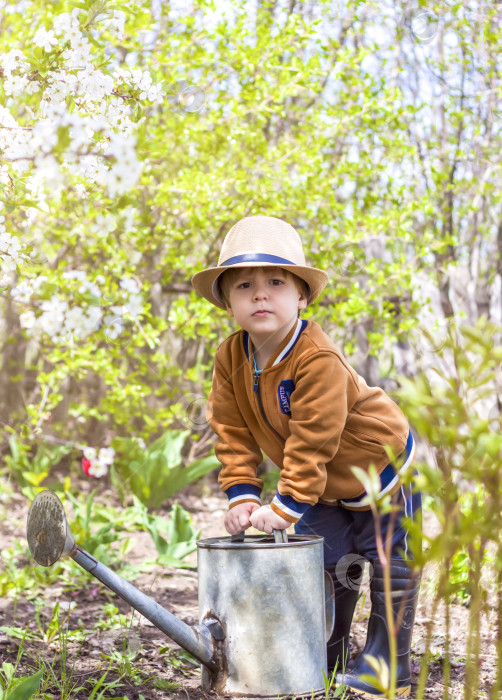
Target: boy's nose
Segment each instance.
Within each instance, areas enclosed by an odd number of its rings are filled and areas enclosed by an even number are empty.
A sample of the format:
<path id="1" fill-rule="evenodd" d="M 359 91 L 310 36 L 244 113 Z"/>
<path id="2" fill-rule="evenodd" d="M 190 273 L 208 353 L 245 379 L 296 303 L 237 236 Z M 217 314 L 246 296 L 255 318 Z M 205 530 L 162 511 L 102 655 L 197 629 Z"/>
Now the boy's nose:
<path id="1" fill-rule="evenodd" d="M 255 287 L 254 296 L 255 299 L 261 299 L 266 298 L 267 294 L 266 286 L 259 284 L 258 283 Z"/>

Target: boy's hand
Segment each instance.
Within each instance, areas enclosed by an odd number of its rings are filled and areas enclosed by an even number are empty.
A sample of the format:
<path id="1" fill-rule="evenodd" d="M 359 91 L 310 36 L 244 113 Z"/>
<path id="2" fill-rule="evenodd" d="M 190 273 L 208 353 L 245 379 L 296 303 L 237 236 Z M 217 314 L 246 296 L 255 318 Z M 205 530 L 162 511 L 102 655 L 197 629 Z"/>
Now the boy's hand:
<path id="1" fill-rule="evenodd" d="M 271 534 L 274 529 L 282 530 L 290 527 L 291 523 L 278 515 L 268 506 L 262 506 L 255 510 L 252 514 L 250 518 L 251 525 L 257 529 L 257 530 Z"/>
<path id="2" fill-rule="evenodd" d="M 232 535 L 237 534 L 251 526 L 250 517 L 253 511 L 260 509 L 260 507 L 257 503 L 247 502 L 235 506 L 226 513 L 224 520 L 224 526 L 228 533 Z"/>

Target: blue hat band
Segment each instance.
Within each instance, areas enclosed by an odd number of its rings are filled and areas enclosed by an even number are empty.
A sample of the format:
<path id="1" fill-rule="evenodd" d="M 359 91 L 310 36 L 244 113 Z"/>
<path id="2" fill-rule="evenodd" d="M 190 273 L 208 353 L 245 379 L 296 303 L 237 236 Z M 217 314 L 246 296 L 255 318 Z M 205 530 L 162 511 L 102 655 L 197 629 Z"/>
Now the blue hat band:
<path id="1" fill-rule="evenodd" d="M 284 258 L 277 256 L 267 254 L 249 253 L 232 257 L 221 263 L 220 266 L 229 266 L 244 262 L 262 262 L 292 265 L 296 265 L 296 263 Z"/>

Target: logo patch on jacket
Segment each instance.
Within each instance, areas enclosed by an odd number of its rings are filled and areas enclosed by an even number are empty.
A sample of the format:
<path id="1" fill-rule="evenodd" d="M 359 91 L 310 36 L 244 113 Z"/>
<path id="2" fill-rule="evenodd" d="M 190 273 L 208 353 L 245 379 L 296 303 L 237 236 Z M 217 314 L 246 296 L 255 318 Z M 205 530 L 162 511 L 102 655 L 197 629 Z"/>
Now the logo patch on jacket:
<path id="1" fill-rule="evenodd" d="M 278 396 L 280 408 L 282 413 L 286 415 L 291 415 L 290 404 L 290 397 L 294 390 L 295 386 L 293 380 L 284 380 L 280 382 L 278 389 Z"/>

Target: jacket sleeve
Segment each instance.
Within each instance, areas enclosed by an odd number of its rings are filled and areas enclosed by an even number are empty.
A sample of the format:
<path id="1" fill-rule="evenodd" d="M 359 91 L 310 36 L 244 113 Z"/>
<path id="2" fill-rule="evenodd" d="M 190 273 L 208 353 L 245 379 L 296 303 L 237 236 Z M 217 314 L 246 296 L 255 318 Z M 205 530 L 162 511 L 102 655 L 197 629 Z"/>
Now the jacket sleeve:
<path id="1" fill-rule="evenodd" d="M 261 450 L 248 428 L 237 404 L 230 369 L 225 369 L 217 353 L 216 356 L 211 389 L 208 400 L 207 419 L 217 437 L 215 453 L 222 466 L 218 479 L 221 487 L 228 497 L 230 508 L 241 503 L 251 501 L 261 504 L 260 494 L 263 487 L 263 481 L 257 475 L 257 469 L 263 460 Z"/>
<path id="2" fill-rule="evenodd" d="M 320 352 L 302 359 L 295 375 L 295 388 L 290 397 L 291 415 L 289 423 L 290 434 L 286 440 L 283 465 L 276 495 L 271 504 L 272 510 L 290 522 L 297 522 L 311 505 L 315 504 L 324 491 L 326 482 L 326 464 L 332 460 L 338 449 L 349 411 L 358 398 L 359 389 L 350 371 L 334 353 Z"/>

